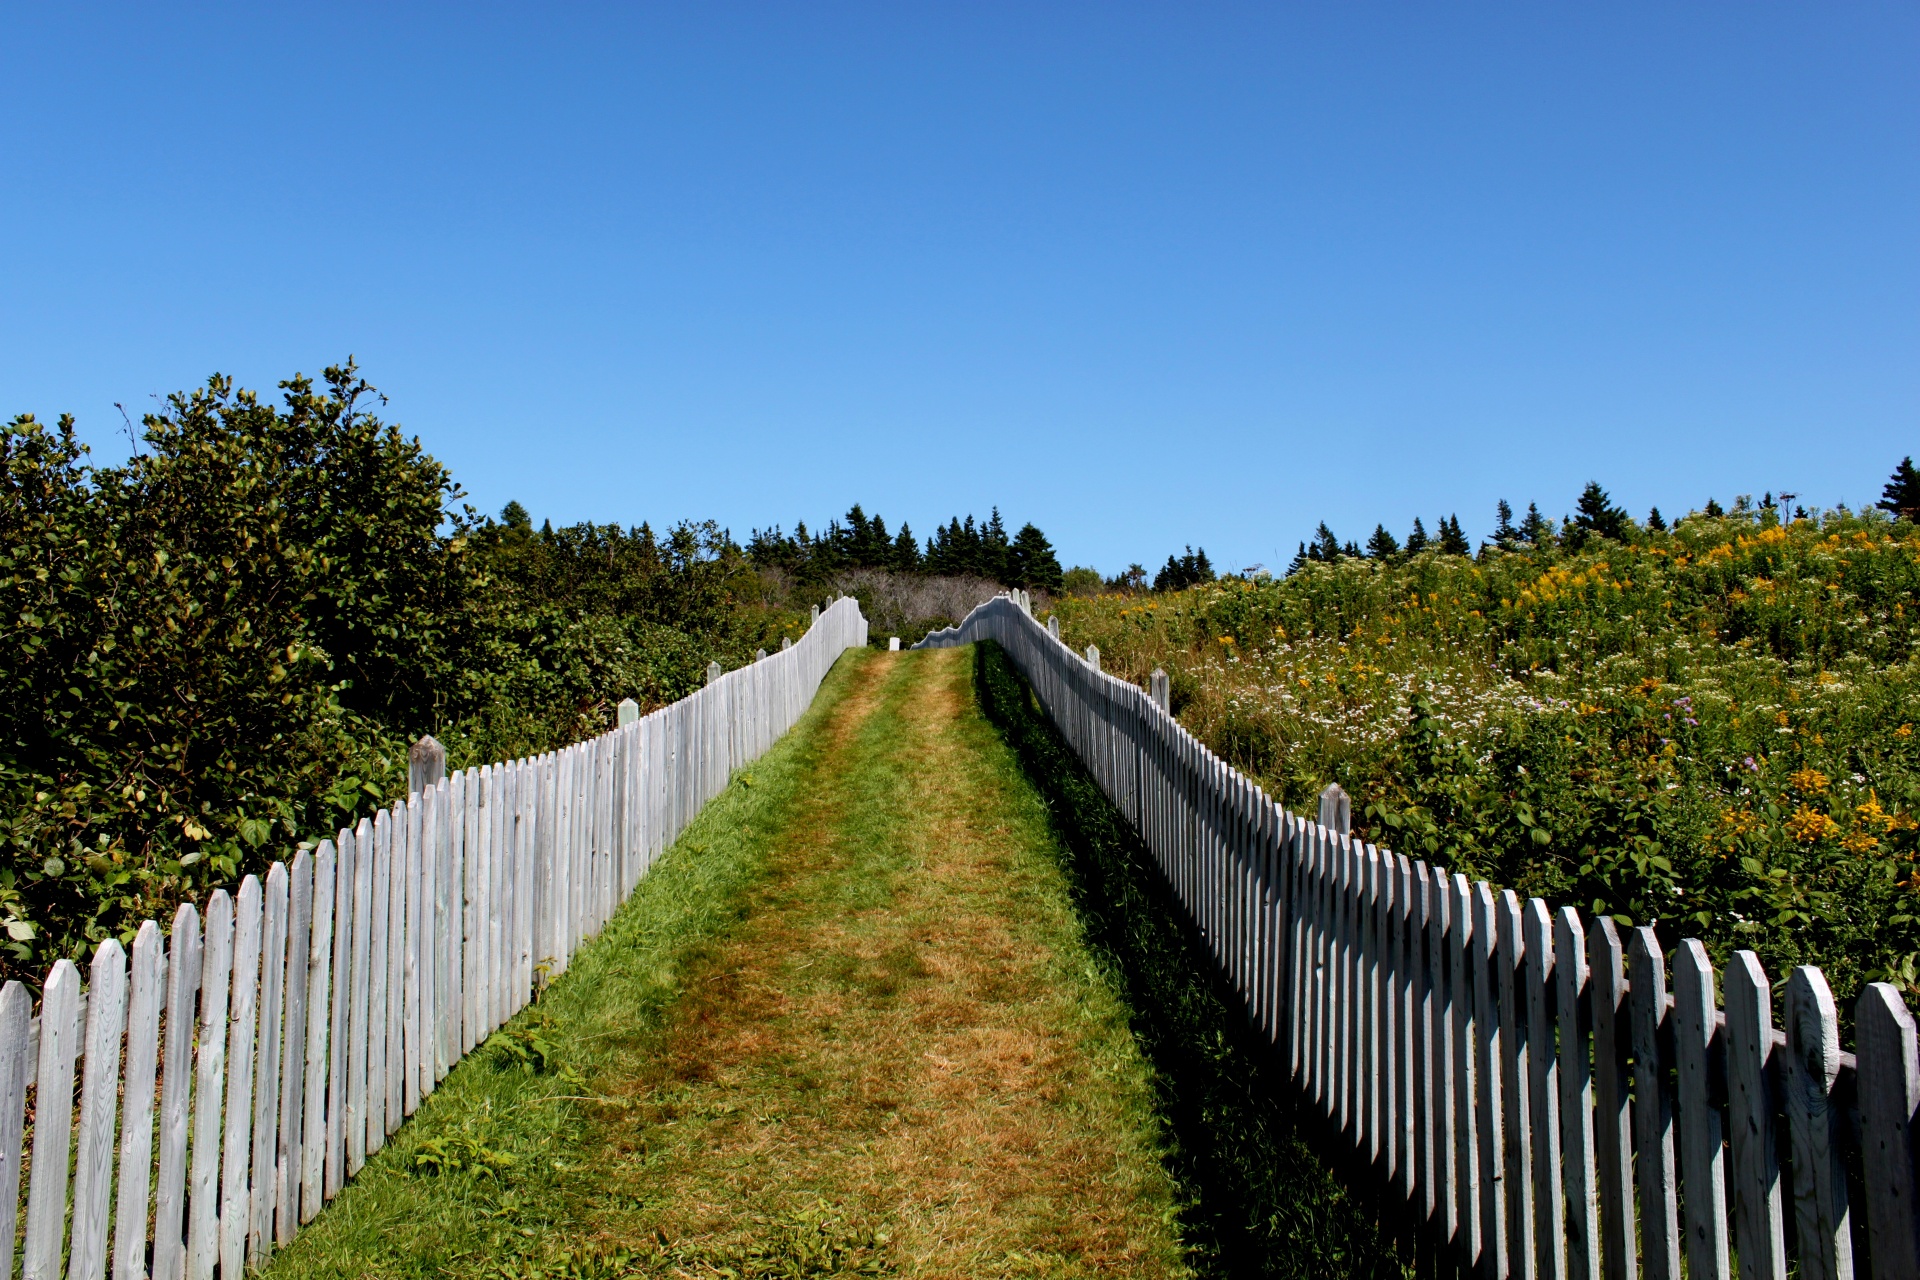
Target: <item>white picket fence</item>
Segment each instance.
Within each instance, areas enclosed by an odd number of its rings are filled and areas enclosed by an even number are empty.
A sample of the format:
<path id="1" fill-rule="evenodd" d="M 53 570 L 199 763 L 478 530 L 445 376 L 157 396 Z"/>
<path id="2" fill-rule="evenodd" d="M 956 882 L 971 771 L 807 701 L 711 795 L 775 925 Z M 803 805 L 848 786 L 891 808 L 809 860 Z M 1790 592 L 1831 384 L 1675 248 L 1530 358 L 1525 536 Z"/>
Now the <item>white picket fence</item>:
<path id="1" fill-rule="evenodd" d="M 800 641 L 728 674 L 712 668 L 701 691 L 641 718 L 628 703 L 614 732 L 544 756 L 460 771 L 268 872 L 175 912 L 170 932 L 145 922 L 128 952 L 114 939 L 97 948 L 84 990 L 79 968 L 63 959 L 48 972 L 37 1017 L 21 982 L 0 989 L 0 1276 L 13 1276 L 24 1152 L 31 1152 L 21 1273 L 28 1280 L 97 1280 L 179 1280 L 236 1277 L 284 1244 L 332 1198 L 462 1057 L 531 1000 L 544 978 L 559 974 L 736 768 L 759 757 L 800 717 L 842 650 L 867 644 L 868 626 L 851 597 L 827 606 Z M 76 1062 L 85 1063 L 76 1106 Z"/>
<path id="2" fill-rule="evenodd" d="M 1341 794 L 1330 787 L 1317 822 L 1289 813 L 1193 738 L 1167 712 L 1164 676 L 1150 693 L 1100 672 L 1097 649 L 1076 656 L 1016 598 L 998 597 L 915 647 L 943 647 L 992 638 L 1002 646 L 1096 781 L 1144 840 L 1258 1028 L 1290 1067 L 1299 1088 L 1449 1262 L 1479 1276 L 1533 1280 L 1729 1280 L 1786 1280 L 1790 1261 L 1802 1280 L 1909 1280 L 1920 1275 L 1920 1214 L 1914 1169 L 1920 1072 L 1914 1021 L 1895 987 L 1874 983 L 1859 997 L 1855 1053 L 1841 1051 L 1836 1005 L 1818 968 L 1799 967 L 1786 979 L 1776 1031 L 1774 990 L 1753 952 L 1740 951 L 1718 976 L 1700 942 L 1685 940 L 1668 956 L 1650 927 L 1619 934 L 1612 921 L 1517 896 L 1350 838 Z"/>

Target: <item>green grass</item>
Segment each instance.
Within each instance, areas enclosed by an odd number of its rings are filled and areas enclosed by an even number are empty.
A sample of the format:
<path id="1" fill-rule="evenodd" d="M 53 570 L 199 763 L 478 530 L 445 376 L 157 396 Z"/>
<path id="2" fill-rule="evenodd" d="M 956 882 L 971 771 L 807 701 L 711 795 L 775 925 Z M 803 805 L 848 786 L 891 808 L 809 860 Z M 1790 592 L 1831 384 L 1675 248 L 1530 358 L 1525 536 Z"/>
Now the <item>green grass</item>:
<path id="1" fill-rule="evenodd" d="M 650 1051 L 664 1017 L 711 945 L 744 916 L 748 888 L 764 875 L 767 846 L 762 836 L 775 815 L 801 791 L 820 762 L 819 722 L 852 680 L 850 663 L 832 670 L 815 705 L 798 727 L 711 803 L 641 882 L 633 896 L 540 998 L 449 1074 L 434 1094 L 329 1207 L 272 1264 L 275 1277 L 482 1274 L 503 1260 L 524 1256 L 549 1239 L 582 1231 L 576 1189 L 594 1176 L 578 1155 L 589 1121 L 576 1099 L 608 1060 Z M 450 1165 L 442 1175 L 428 1167 L 435 1159 Z"/>
<path id="2" fill-rule="evenodd" d="M 1180 1275 L 1186 1272 L 1153 1074 L 1136 1045 L 1117 970 L 1086 940 L 1045 804 L 1008 746 L 979 713 L 967 654 L 849 654 L 801 725 L 715 801 L 541 1001 L 460 1066 L 345 1193 L 274 1264 L 282 1276 Z"/>
<path id="3" fill-rule="evenodd" d="M 1341 1150 L 1339 1136 L 1323 1132 L 1316 1116 L 1296 1104 L 1294 1091 L 1273 1051 L 1258 1040 L 1140 840 L 1056 732 L 1003 651 L 991 642 L 975 646 L 976 680 L 985 714 L 999 729 L 1048 807 L 1087 947 L 1132 1011 L 1132 1036 L 1153 1066 L 1157 1109 L 1172 1140 L 1166 1159 L 1186 1202 L 1182 1220 L 1192 1262 L 1202 1274 L 1241 1277 L 1399 1277 L 1405 1271 L 1364 1172 L 1338 1169 L 1315 1152 Z"/>

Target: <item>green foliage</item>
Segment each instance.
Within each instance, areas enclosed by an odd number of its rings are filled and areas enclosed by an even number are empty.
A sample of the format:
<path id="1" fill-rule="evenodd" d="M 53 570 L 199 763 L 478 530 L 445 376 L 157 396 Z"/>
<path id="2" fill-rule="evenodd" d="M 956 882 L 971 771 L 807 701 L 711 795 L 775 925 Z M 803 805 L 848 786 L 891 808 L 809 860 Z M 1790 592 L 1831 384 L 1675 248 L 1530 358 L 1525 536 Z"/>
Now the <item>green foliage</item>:
<path id="1" fill-rule="evenodd" d="M 1600 519 L 1565 546 L 1528 517 L 1510 551 L 1491 545 L 1476 559 L 1434 555 L 1310 564 L 1281 582 L 1231 580 L 1171 597 L 1060 602 L 1066 640 L 1100 645 L 1106 667 L 1141 681 L 1156 664 L 1170 673 L 1181 718 L 1226 757 L 1298 808 L 1334 779 L 1353 793 L 1359 830 L 1382 844 L 1558 901 L 1706 941 L 1717 954 L 1753 947 L 1776 975 L 1799 963 L 1821 963 L 1844 1003 L 1867 981 L 1885 979 L 1915 992 L 1920 950 L 1920 531 L 1909 522 L 1843 511 L 1781 525 L 1770 508 L 1690 516 L 1663 534 L 1622 519 L 1615 539 Z"/>
<path id="2" fill-rule="evenodd" d="M 0 625 L 10 658 L 0 676 L 0 954 L 6 974 L 34 980 L 54 956 L 80 957 L 107 935 L 129 941 L 139 924 L 353 822 L 404 790 L 408 743 L 430 731 L 448 745 L 454 766 L 540 751 L 606 728 L 622 696 L 655 706 L 697 688 L 709 659 L 735 666 L 804 628 L 804 614 L 784 607 L 738 547 L 713 525 L 681 525 L 663 536 L 596 525 L 535 532 L 524 509 L 511 503 L 497 524 L 454 509 L 461 495 L 445 467 L 367 409 L 379 398 L 350 363 L 283 383 L 277 406 L 219 376 L 146 418 L 142 448 L 122 467 L 92 467 L 68 417 L 49 427 L 24 414 L 0 429 Z"/>
<path id="3" fill-rule="evenodd" d="M 1134 1040 L 1153 1065 L 1156 1103 L 1173 1140 L 1164 1161 L 1182 1192 L 1181 1229 L 1197 1274 L 1265 1277 L 1398 1276 L 1403 1274 L 1379 1207 L 1365 1198 L 1374 1179 L 1364 1170 L 1343 1180 L 1315 1151 L 1341 1148 L 1313 1129 L 1315 1118 L 1294 1106 L 1295 1090 L 1271 1051 L 1250 1028 L 1243 1006 L 1221 980 L 1148 851 L 1051 725 L 1005 653 L 990 641 L 975 648 L 975 686 L 982 713 L 1001 732 L 1032 785 L 1045 799 L 1089 948 L 1125 993 Z"/>

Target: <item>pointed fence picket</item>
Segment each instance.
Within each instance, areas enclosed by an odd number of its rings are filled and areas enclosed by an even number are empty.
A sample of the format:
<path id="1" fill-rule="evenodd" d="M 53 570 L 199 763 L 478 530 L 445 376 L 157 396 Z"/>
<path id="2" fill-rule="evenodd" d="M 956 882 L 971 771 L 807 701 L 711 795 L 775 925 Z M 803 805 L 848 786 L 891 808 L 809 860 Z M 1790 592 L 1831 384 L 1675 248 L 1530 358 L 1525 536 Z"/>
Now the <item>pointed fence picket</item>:
<path id="1" fill-rule="evenodd" d="M 212 1280 L 262 1264 L 343 1187 L 457 1062 L 524 1006 L 611 917 L 652 864 L 737 770 L 760 756 L 803 715 L 840 653 L 868 642 L 868 624 L 851 597 L 830 603 L 800 640 L 713 679 L 695 694 L 571 748 L 440 777 L 417 769 L 420 791 L 238 887 L 212 891 L 204 911 L 182 903 L 165 933 L 154 921 L 138 927 L 129 954 L 115 938 L 99 944 L 86 981 L 70 959 L 51 966 L 38 1005 L 19 981 L 0 987 L 0 1280 L 18 1273 L 30 1280 Z"/>
<path id="2" fill-rule="evenodd" d="M 1330 787 L 1316 820 L 1286 812 L 1197 741 L 1170 715 L 1160 672 L 1144 692 L 1101 670 L 1097 650 L 1075 653 L 1014 594 L 983 603 L 957 626 L 929 634 L 916 649 L 996 641 L 1024 676 L 1059 732 L 1138 834 L 1254 1024 L 1271 1040 L 1305 1100 L 1417 1222 L 1427 1255 L 1490 1280 L 1783 1279 L 1791 1272 L 1809 1280 L 1920 1280 L 1920 1055 L 1914 1019 L 1894 987 L 1872 983 L 1858 1000 L 1858 1056 L 1841 1051 L 1838 1010 L 1818 968 L 1768 977 L 1751 952 L 1738 952 L 1720 974 L 1695 940 L 1667 952 L 1651 928 L 1622 939 L 1612 920 L 1518 898 L 1425 863 L 1409 863 L 1350 836 L 1346 796 Z"/>

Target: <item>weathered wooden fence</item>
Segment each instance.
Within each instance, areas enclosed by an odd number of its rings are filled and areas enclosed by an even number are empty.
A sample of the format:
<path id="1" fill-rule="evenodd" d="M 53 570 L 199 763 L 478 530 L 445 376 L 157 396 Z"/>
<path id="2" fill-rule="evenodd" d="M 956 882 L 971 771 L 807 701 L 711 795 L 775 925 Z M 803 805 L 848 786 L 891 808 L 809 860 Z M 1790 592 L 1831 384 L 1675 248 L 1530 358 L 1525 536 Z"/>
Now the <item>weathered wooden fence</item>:
<path id="1" fill-rule="evenodd" d="M 605 922 L 653 862 L 739 766 L 760 757 L 799 717 L 842 650 L 867 643 L 867 623 L 850 597 L 827 606 L 799 642 L 727 674 L 710 667 L 707 687 L 643 718 L 629 701 L 614 731 L 555 753 L 458 772 L 268 872 L 176 911 L 169 932 L 148 921 L 127 951 L 114 939 L 99 945 L 87 979 L 66 959 L 50 969 L 36 1018 L 28 989 L 13 981 L 0 990 L 0 1277 L 13 1274 L 23 1167 L 29 1177 L 20 1273 L 29 1280 L 95 1280 L 111 1271 L 116 1280 L 235 1277 L 288 1241 L 355 1174 L 458 1061 L 524 1005 Z"/>
<path id="2" fill-rule="evenodd" d="M 1895 987 L 1873 983 L 1857 1003 L 1855 1052 L 1842 1052 L 1836 1005 L 1818 968 L 1794 969 L 1779 996 L 1752 952 L 1738 952 L 1720 975 L 1697 940 L 1666 952 L 1652 927 L 1619 932 L 1612 921 L 1530 900 L 1350 838 L 1341 796 L 1331 787 L 1316 821 L 1289 813 L 1194 739 L 1168 713 L 1162 680 L 1147 692 L 1100 672 L 1097 649 L 1077 656 L 1015 596 L 993 599 L 917 648 L 999 641 L 1100 786 L 1140 834 L 1260 1030 L 1290 1066 L 1298 1087 L 1448 1261 L 1476 1275 L 1551 1280 L 1722 1280 L 1785 1280 L 1791 1265 L 1803 1280 L 1907 1280 L 1920 1275 L 1920 1211 L 1915 1192 L 1915 1125 L 1920 1086 L 1914 1022 Z"/>

